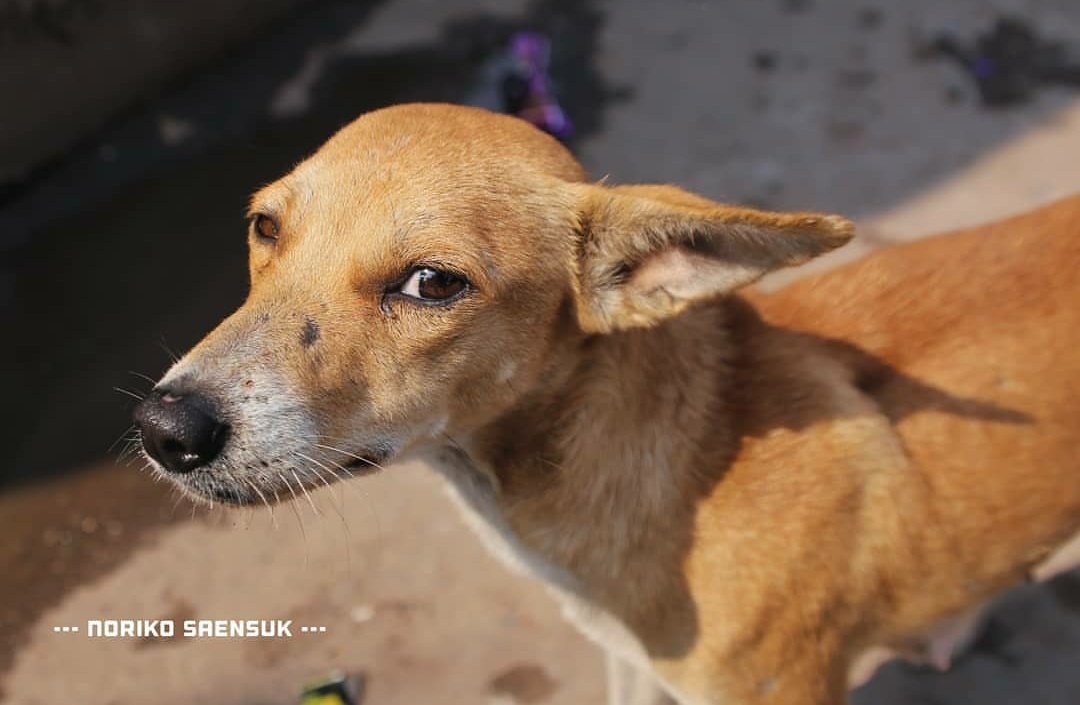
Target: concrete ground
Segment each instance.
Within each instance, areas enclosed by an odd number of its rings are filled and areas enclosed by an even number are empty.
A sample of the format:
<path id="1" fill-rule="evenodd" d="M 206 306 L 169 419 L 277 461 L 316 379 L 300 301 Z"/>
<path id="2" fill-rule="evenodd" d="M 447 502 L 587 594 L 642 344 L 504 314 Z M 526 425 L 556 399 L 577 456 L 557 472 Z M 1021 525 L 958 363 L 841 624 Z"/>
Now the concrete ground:
<path id="1" fill-rule="evenodd" d="M 1071 0 L 912 0 L 902 5 L 871 0 L 772 0 L 754 3 L 387 0 L 356 11 L 346 3 L 325 3 L 233 55 L 231 63 L 118 120 L 39 182 L 23 186 L 0 212 L 0 226 L 19 243 L 0 267 L 0 297 L 18 334 L 12 359 L 3 361 L 17 402 L 3 412 L 13 458 L 0 486 L 5 535 L 0 542 L 0 689 L 10 705 L 160 703 L 234 705 L 286 705 L 304 681 L 336 670 L 366 675 L 368 703 L 602 703 L 600 654 L 562 621 L 541 588 L 496 566 L 461 523 L 431 474 L 410 465 L 320 492 L 314 501 L 264 510 L 196 511 L 132 467 L 109 460 L 108 443 L 124 432 L 127 403 L 112 387 L 146 389 L 128 370 L 155 376 L 169 363 L 162 346 L 183 350 L 239 302 L 244 292 L 242 212 L 247 192 L 284 171 L 352 115 L 381 104 L 414 99 L 458 100 L 468 94 L 482 49 L 509 26 L 530 22 L 566 39 L 558 58 L 568 107 L 581 128 L 573 147 L 593 173 L 619 182 L 672 181 L 716 198 L 782 208 L 806 207 L 852 214 L 862 228 L 859 241 L 814 267 L 824 267 L 894 242 L 1001 216 L 1080 190 L 1080 103 L 1074 93 L 1049 89 L 1017 109 L 985 110 L 955 66 L 920 57 L 920 39 L 942 28 L 966 34 L 985 28 L 999 12 L 1017 12 L 1051 36 L 1080 39 L 1080 8 Z M 1005 599 L 971 653 L 946 674 L 890 664 L 854 700 L 892 705 L 1075 703 L 1080 695 L 1080 578 L 1069 575 L 1048 587 L 1023 589 Z M 119 616 L 157 618 L 289 618 L 328 630 L 277 641 L 94 639 L 52 628 Z"/>
<path id="2" fill-rule="evenodd" d="M 0 3 L 0 94 L 19 98 L 6 101 L 0 138 L 0 184 L 47 166 L 100 127 L 118 108 L 154 97 L 161 86 L 201 65 L 212 63 L 226 48 L 265 29 L 304 0 L 190 0 L 182 3 L 169 0 L 14 0 Z"/>

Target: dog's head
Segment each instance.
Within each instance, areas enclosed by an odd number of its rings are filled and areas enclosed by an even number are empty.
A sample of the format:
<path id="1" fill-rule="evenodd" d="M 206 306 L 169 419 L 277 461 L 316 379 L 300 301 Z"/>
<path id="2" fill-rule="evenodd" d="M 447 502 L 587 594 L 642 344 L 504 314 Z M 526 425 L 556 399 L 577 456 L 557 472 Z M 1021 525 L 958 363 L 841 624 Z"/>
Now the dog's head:
<path id="1" fill-rule="evenodd" d="M 250 207 L 250 293 L 245 303 L 177 363 L 135 411 L 145 450 L 156 466 L 196 495 L 238 504 L 289 494 L 386 461 L 407 448 L 470 433 L 499 417 L 540 386 L 566 351 L 586 337 L 654 324 L 699 301 L 723 295 L 775 268 L 798 264 L 848 241 L 853 228 L 842 218 L 812 214 L 776 214 L 723 206 L 668 186 L 607 186 L 586 182 L 582 168 L 559 143 L 520 120 L 470 108 L 411 104 L 369 113 L 345 128 L 286 177 L 255 194 Z"/>

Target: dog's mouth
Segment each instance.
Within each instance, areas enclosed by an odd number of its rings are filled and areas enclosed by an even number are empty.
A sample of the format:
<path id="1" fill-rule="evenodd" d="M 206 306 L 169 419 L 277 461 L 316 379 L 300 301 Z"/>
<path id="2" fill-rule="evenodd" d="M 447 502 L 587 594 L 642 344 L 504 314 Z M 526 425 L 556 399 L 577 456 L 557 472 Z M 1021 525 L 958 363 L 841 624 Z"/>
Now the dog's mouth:
<path id="1" fill-rule="evenodd" d="M 304 455 L 308 461 L 290 464 L 262 461 L 248 463 L 235 469 L 227 461 L 224 467 L 207 466 L 181 475 L 159 471 L 190 497 L 198 502 L 238 507 L 263 505 L 270 506 L 291 501 L 304 502 L 312 492 L 355 478 L 371 475 L 381 470 L 388 457 L 387 453 L 376 451 L 363 453 L 348 453 L 346 458 L 336 459 Z"/>
<path id="2" fill-rule="evenodd" d="M 370 475 L 376 473 L 382 469 L 381 463 L 386 461 L 381 455 L 369 454 L 362 456 L 358 456 L 343 464 L 343 469 L 347 470 L 354 476 L 360 477 Z"/>

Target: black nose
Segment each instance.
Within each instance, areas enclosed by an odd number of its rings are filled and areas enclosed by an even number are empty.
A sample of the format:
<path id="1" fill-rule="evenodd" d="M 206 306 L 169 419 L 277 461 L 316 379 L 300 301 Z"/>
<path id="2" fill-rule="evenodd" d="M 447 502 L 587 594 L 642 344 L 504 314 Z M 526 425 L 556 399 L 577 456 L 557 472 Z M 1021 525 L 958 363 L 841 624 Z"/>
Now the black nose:
<path id="1" fill-rule="evenodd" d="M 141 433 L 143 447 L 150 456 L 168 470 L 175 473 L 186 473 L 211 462 L 220 452 L 228 436 L 228 427 L 215 417 L 212 404 L 204 397 L 189 393 L 174 393 L 167 389 L 155 389 L 135 407 L 134 420 Z"/>

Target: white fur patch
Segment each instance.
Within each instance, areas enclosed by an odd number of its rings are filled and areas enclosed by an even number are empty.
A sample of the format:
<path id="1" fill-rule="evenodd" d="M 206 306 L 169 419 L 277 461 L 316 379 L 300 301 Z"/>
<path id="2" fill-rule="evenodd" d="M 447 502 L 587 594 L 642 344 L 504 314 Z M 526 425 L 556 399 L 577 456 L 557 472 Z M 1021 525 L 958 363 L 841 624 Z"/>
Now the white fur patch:
<path id="1" fill-rule="evenodd" d="M 587 637 L 626 663 L 636 668 L 652 672 L 646 650 L 639 639 L 617 618 L 583 597 L 577 579 L 565 569 L 548 561 L 522 544 L 501 513 L 496 500 L 496 490 L 490 479 L 463 457 L 443 448 L 420 451 L 418 456 L 448 480 L 448 493 L 458 506 L 466 523 L 479 537 L 487 549 L 513 571 L 542 581 L 561 606 L 563 616 Z M 678 697 L 668 686 L 671 696 Z"/>
<path id="2" fill-rule="evenodd" d="M 439 439 L 445 432 L 449 423 L 449 415 L 444 415 L 436 421 L 432 427 L 429 435 L 434 438 Z"/>
<path id="3" fill-rule="evenodd" d="M 497 372 L 496 379 L 498 383 L 506 383 L 512 380 L 516 374 L 517 366 L 515 362 L 511 361 L 505 361 L 500 366 Z"/>
<path id="4" fill-rule="evenodd" d="M 523 545 L 507 523 L 497 505 L 495 488 L 491 479 L 472 466 L 470 462 L 452 450 L 441 448 L 419 450 L 417 456 L 447 479 L 449 494 L 461 511 L 466 523 L 480 538 L 486 548 L 515 572 L 538 578 L 548 584 L 570 591 L 577 589 L 576 581 L 567 571 L 550 563 Z"/>

